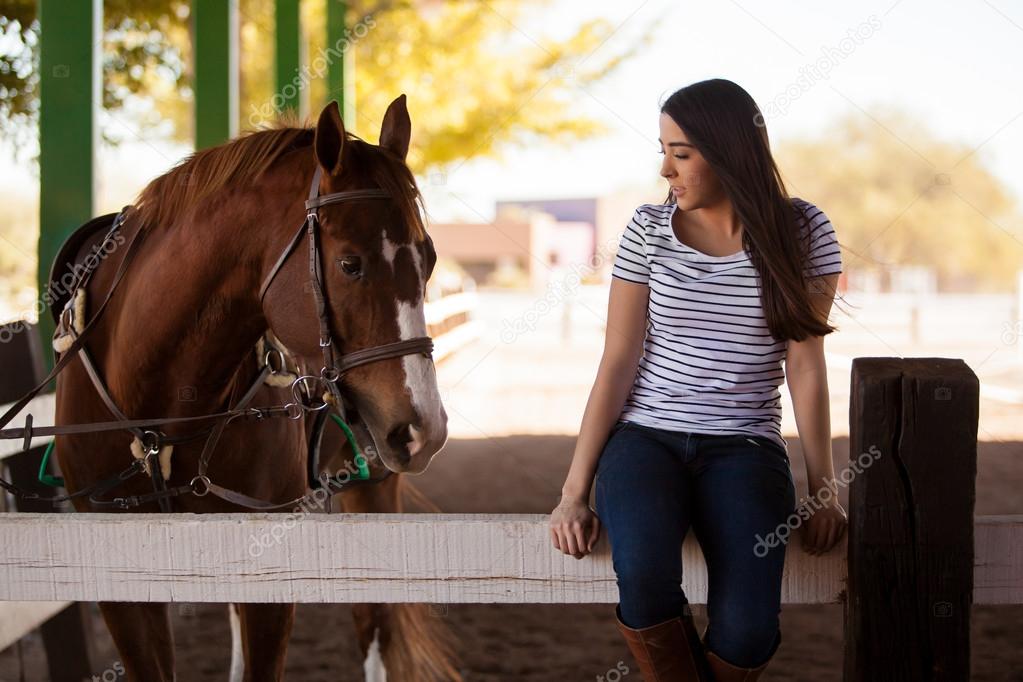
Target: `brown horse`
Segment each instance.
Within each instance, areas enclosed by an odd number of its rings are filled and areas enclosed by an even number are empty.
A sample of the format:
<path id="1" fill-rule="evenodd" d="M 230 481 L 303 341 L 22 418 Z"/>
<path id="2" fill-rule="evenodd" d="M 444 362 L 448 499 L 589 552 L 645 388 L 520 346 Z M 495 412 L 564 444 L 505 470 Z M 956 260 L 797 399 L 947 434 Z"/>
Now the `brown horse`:
<path id="1" fill-rule="evenodd" d="M 303 202 L 318 167 L 320 193 L 373 188 L 387 191 L 389 201 L 355 201 L 319 208 L 324 318 L 340 355 L 426 334 L 423 294 L 437 257 L 418 214 L 421 197 L 405 161 L 411 129 L 403 95 L 388 106 L 377 147 L 346 133 L 335 102 L 323 109 L 315 128 L 283 127 L 251 133 L 220 146 L 197 152 L 144 188 L 122 227 L 125 239 L 144 239 L 85 345 L 117 408 L 132 419 L 213 414 L 233 406 L 258 373 L 254 347 L 269 329 L 304 366 L 321 367 L 322 338 L 310 288 L 308 259 L 295 253 L 275 270 L 276 261 L 306 213 Z M 362 450 L 376 453 L 379 466 L 398 473 L 421 473 L 447 440 L 446 414 L 440 400 L 432 360 L 421 354 L 408 354 L 359 365 L 341 376 L 340 390 Z M 209 481 L 252 497 L 282 503 L 306 492 L 306 439 L 310 428 L 308 417 L 227 424 L 208 466 Z M 100 603 L 129 679 L 170 680 L 174 675 L 172 635 L 166 603 Z M 281 679 L 295 605 L 239 604 L 236 610 L 241 633 L 245 679 Z M 117 431 L 56 436 L 57 455 L 69 492 L 79 491 L 123 469 L 133 458 L 131 434 Z M 435 622 L 420 635 L 406 616 L 423 619 L 421 609 L 397 609 L 388 627 L 372 627 L 378 651 L 392 650 L 393 674 L 401 679 L 417 680 L 415 672 L 399 668 L 405 661 L 426 661 L 438 671 L 451 671 L 446 649 L 423 655 L 421 643 L 441 642 Z M 57 378 L 56 423 L 73 424 L 111 419 L 77 356 Z M 180 440 L 196 430 L 194 425 L 171 424 L 162 428 L 167 439 L 178 439 L 162 466 L 169 487 L 192 486 L 204 440 Z M 393 476 L 345 501 L 345 511 L 392 511 L 399 507 L 399 476 Z M 174 497 L 175 511 L 201 513 L 240 511 L 239 507 L 213 495 Z M 115 267 L 102 263 L 88 282 L 85 301 L 98 301 L 113 286 Z M 263 385 L 251 405 L 277 405 L 290 397 L 290 390 Z M 148 478 L 135 476 L 116 495 L 140 495 L 152 490 Z M 356 607 L 357 622 L 362 631 L 390 614 Z M 342 460 L 352 455 L 340 441 L 324 446 Z M 74 500 L 77 511 L 97 511 L 86 497 Z M 366 656 L 374 655 L 374 641 L 359 634 Z M 275 279 L 261 298 L 261 284 L 275 271 Z M 153 502 L 132 511 L 160 511 Z M 387 649 L 379 639 L 381 631 L 392 636 Z"/>

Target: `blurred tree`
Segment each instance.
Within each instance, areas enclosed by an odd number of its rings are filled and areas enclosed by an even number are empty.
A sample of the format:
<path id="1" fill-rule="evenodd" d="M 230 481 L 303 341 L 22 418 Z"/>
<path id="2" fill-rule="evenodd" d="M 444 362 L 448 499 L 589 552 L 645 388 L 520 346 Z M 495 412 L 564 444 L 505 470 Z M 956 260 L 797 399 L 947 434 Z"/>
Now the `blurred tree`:
<path id="1" fill-rule="evenodd" d="M 0 135 L 11 142 L 16 149 L 23 149 L 29 146 L 35 133 L 35 122 L 38 111 L 37 89 L 38 85 L 38 24 L 36 20 L 36 0 L 4 0 L 0 15 Z"/>
<path id="2" fill-rule="evenodd" d="M 413 171 L 422 172 L 430 165 L 496 154 L 502 144 L 523 140 L 531 134 L 563 142 L 602 132 L 599 122 L 579 116 L 566 103 L 571 89 L 599 81 L 646 42 L 650 29 L 625 53 L 591 56 L 616 29 L 606 20 L 587 21 L 566 39 L 556 40 L 539 35 L 530 37 L 525 46 L 507 47 L 524 34 L 517 26 L 551 0 L 463 0 L 459 1 L 357 0 L 350 3 L 349 19 L 355 51 L 358 118 L 352 128 L 374 142 L 385 106 L 401 92 L 408 94 L 414 124 Z M 103 95 L 103 138 L 112 145 L 131 137 L 161 137 L 188 143 L 192 137 L 191 50 L 189 4 L 183 0 L 106 0 L 104 4 Z M 20 149 L 34 136 L 37 107 L 38 26 L 35 0 L 4 0 L 0 28 L 8 37 L 0 51 L 0 112 L 5 116 L 0 133 Z M 273 28 L 273 0 L 240 0 L 240 130 L 251 128 L 273 118 Z M 314 116 L 328 100 L 323 75 L 313 68 L 325 47 L 325 2 L 317 1 L 302 4 L 308 70 L 296 75 L 295 84 L 307 89 Z"/>
<path id="3" fill-rule="evenodd" d="M 104 140 L 114 145 L 132 135 L 133 126 L 119 123 L 126 115 L 146 134 L 168 134 L 167 118 L 173 122 L 173 137 L 187 139 L 191 131 L 189 77 L 188 3 L 184 0 L 104 0 L 104 39 L 102 55 L 103 80 L 103 113 L 107 120 L 99 127 Z M 4 0 L 0 13 L 0 132 L 16 153 L 30 152 L 35 162 L 38 112 L 38 76 L 39 24 L 37 18 L 37 0 Z"/>
<path id="4" fill-rule="evenodd" d="M 532 29 L 527 37 L 520 27 L 531 21 L 539 26 L 549 0 L 350 0 L 348 19 L 355 50 L 357 121 L 349 123 L 354 132 L 375 143 L 385 106 L 402 92 L 408 95 L 414 137 L 409 162 L 416 173 L 474 157 L 496 155 L 502 145 L 535 138 L 564 142 L 599 133 L 603 126 L 578 114 L 568 104 L 572 89 L 597 82 L 650 41 L 651 26 L 632 41 L 633 48 L 613 54 L 595 54 L 616 29 L 608 20 L 591 21 L 567 32 L 567 37 L 551 39 Z M 103 142 L 114 146 L 124 141 L 161 139 L 190 144 L 193 138 L 193 110 L 190 3 L 186 0 L 104 0 L 102 60 L 102 109 L 98 120 Z M 16 157 L 37 166 L 39 30 L 36 0 L 1 0 L 0 5 L 0 138 Z M 273 118 L 274 72 L 274 0 L 240 0 L 240 130 L 255 127 Z M 14 220 L 11 212 L 0 222 L 2 299 L 12 292 L 27 292 L 33 285 L 35 261 L 36 216 L 30 211 Z M 301 4 L 306 69 L 296 75 L 295 83 L 306 92 L 313 118 L 327 102 L 326 69 L 315 69 L 326 47 L 326 0 L 306 0 Z"/>
<path id="5" fill-rule="evenodd" d="M 917 119 L 896 111 L 877 111 L 868 118 L 858 113 L 837 121 L 818 137 L 784 141 L 777 146 L 776 156 L 791 195 L 801 197 L 819 206 L 832 220 L 843 251 L 844 269 L 883 269 L 897 265 L 927 265 L 937 269 L 940 288 L 1014 291 L 1016 271 L 1023 266 L 1023 220 L 1011 192 L 984 166 L 979 154 L 967 145 L 940 139 Z"/>

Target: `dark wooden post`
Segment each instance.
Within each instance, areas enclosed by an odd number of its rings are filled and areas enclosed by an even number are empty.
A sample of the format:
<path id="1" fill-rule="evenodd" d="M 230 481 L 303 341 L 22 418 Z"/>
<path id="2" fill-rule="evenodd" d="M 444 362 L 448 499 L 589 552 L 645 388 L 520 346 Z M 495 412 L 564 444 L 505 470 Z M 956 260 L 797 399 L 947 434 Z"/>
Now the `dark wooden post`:
<path id="1" fill-rule="evenodd" d="M 91 679 L 94 672 L 90 664 L 90 637 L 88 603 L 72 603 L 40 626 L 49 669 L 49 679 L 59 682 Z M 10 334 L 7 343 L 0 344 L 0 367 L 4 367 L 4 377 L 0 387 L 0 404 L 14 402 L 46 376 L 41 336 L 36 327 L 19 321 L 6 326 Z M 58 490 L 38 482 L 39 464 L 46 446 L 34 447 L 26 453 L 13 455 L 2 460 L 12 481 L 19 487 L 48 496 L 56 495 Z M 53 506 L 45 501 L 15 500 L 18 512 L 54 512 Z M 55 471 L 55 463 L 51 458 L 50 472 Z"/>
<path id="2" fill-rule="evenodd" d="M 852 365 L 850 415 L 850 470 L 854 471 L 849 494 L 848 580 L 845 613 L 844 681 L 849 682 L 888 680 L 903 682 L 968 681 L 970 672 L 970 622 L 973 593 L 975 487 L 980 384 L 974 372 L 959 358 L 856 358 Z"/>

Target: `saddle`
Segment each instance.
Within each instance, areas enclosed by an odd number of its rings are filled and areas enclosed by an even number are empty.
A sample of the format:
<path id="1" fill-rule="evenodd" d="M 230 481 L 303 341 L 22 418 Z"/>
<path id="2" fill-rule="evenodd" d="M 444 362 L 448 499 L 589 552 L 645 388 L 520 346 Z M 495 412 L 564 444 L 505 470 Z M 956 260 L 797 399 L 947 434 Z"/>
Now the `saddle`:
<path id="1" fill-rule="evenodd" d="M 92 219 L 79 227 L 64 241 L 52 263 L 44 296 L 49 295 L 49 308 L 55 323 L 59 325 L 62 312 L 70 300 L 73 293 L 72 283 L 88 255 L 97 253 L 104 239 L 118 213 L 109 213 Z"/>

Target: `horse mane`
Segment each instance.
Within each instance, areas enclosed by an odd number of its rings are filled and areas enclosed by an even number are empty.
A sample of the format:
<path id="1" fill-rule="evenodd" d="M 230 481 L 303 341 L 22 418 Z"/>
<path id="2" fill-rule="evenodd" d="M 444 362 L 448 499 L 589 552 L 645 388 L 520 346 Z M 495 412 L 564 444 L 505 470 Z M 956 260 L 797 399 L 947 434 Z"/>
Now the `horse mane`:
<path id="1" fill-rule="evenodd" d="M 305 125 L 297 125 L 294 116 L 285 115 L 266 128 L 249 131 L 223 144 L 194 152 L 143 188 L 133 203 L 144 229 L 150 230 L 172 224 L 177 216 L 233 184 L 250 184 L 259 179 L 289 152 L 313 145 L 316 128 Z M 403 161 L 393 154 L 346 131 L 344 161 L 341 178 L 366 176 L 380 188 L 386 190 L 397 199 L 397 204 L 415 238 L 425 239 L 425 230 L 420 211 L 423 200 L 414 176 Z"/>

